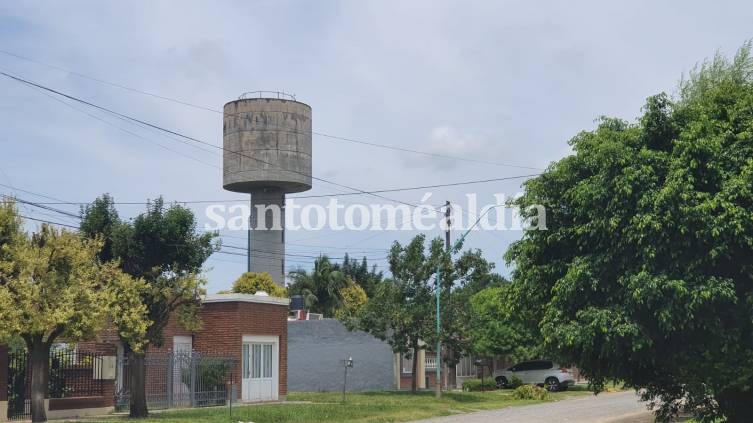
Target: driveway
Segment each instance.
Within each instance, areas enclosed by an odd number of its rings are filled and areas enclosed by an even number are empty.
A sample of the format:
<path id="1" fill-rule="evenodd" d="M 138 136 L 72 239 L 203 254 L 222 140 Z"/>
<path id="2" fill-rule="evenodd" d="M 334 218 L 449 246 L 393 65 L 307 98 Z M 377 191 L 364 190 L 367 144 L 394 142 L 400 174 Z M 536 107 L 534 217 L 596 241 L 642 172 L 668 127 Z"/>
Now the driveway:
<path id="1" fill-rule="evenodd" d="M 467 422 L 482 423 L 512 422 L 519 423 L 564 422 L 593 423 L 647 423 L 653 421 L 652 415 L 647 409 L 645 404 L 639 402 L 636 394 L 632 391 L 613 393 L 603 393 L 596 396 L 591 395 L 542 404 L 533 405 L 478 412 L 424 420 L 414 423 L 463 423 Z"/>

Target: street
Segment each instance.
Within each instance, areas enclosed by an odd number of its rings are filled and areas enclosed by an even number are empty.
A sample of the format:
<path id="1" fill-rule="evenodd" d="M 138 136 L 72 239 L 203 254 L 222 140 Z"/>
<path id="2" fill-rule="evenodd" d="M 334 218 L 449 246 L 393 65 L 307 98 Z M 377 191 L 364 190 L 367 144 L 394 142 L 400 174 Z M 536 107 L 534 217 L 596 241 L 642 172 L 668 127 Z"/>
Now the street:
<path id="1" fill-rule="evenodd" d="M 647 423 L 654 420 L 644 404 L 639 402 L 637 397 L 633 391 L 614 393 L 605 393 L 594 396 L 578 397 L 549 403 L 478 412 L 467 414 L 422 420 L 415 423 L 459 423 L 463 422 L 486 423 L 505 421 L 520 423 L 560 422 L 597 423 Z"/>

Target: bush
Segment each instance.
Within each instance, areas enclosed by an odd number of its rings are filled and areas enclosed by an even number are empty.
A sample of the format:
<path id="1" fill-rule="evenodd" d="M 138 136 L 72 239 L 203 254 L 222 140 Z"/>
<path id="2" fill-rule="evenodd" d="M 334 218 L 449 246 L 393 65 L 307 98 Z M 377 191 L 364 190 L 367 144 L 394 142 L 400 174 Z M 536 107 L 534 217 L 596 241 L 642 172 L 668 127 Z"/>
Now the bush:
<path id="1" fill-rule="evenodd" d="M 269 296 L 287 298 L 287 293 L 286 289 L 277 285 L 269 273 L 265 272 L 258 273 L 252 272 L 248 272 L 241 275 L 234 283 L 232 288 L 232 292 L 246 294 L 255 294 L 259 291 L 265 291 Z"/>
<path id="2" fill-rule="evenodd" d="M 470 379 L 463 382 L 462 389 L 467 392 L 478 391 L 482 391 L 482 379 Z M 485 378 L 483 381 L 483 391 L 489 391 L 494 390 L 497 388 L 494 380 Z"/>
<path id="3" fill-rule="evenodd" d="M 214 390 L 220 390 L 224 389 L 225 382 L 230 372 L 230 366 L 226 361 L 219 359 L 210 359 L 206 358 L 192 367 L 197 371 L 194 380 L 197 386 L 193 389 L 200 389 L 209 391 Z M 181 372 L 181 380 L 185 385 L 190 386 L 192 377 L 192 368 L 183 368 Z"/>
<path id="4" fill-rule="evenodd" d="M 508 382 L 508 387 L 514 389 L 515 389 L 523 385 L 523 384 L 522 380 L 518 377 L 516 376 L 512 376 L 510 380 Z"/>
<path id="5" fill-rule="evenodd" d="M 525 400 L 547 400 L 551 399 L 550 393 L 546 390 L 540 387 L 533 385 L 524 385 L 520 386 L 514 390 L 512 395 L 514 399 Z"/>

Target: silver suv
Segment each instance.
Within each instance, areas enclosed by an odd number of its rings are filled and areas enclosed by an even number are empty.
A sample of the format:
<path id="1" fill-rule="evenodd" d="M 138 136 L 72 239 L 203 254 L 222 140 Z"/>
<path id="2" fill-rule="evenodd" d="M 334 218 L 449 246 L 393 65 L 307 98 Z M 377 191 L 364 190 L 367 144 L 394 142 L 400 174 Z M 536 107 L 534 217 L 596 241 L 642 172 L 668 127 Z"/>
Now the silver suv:
<path id="1" fill-rule="evenodd" d="M 534 360 L 517 363 L 513 366 L 506 369 L 498 370 L 494 372 L 494 378 L 498 387 L 503 388 L 509 387 L 513 377 L 517 377 L 525 384 L 533 384 L 543 386 L 550 391 L 566 390 L 567 388 L 575 383 L 573 375 L 567 368 L 561 367 L 557 364 L 548 360 Z"/>

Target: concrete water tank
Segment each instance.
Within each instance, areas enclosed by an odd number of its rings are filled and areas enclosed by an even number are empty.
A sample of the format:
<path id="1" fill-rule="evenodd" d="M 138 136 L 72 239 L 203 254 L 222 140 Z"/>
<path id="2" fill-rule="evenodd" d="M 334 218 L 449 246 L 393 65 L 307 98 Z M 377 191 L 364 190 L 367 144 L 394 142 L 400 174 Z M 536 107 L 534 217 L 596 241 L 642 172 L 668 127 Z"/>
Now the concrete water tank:
<path id="1" fill-rule="evenodd" d="M 306 191 L 311 188 L 312 144 L 311 106 L 289 98 L 250 97 L 248 93 L 238 100 L 227 103 L 224 107 L 223 144 L 224 148 L 223 185 L 226 190 L 244 193 L 252 193 L 261 189 L 275 188 L 287 193 Z"/>
<path id="2" fill-rule="evenodd" d="M 311 107 L 295 100 L 293 96 L 277 92 L 255 92 L 242 95 L 239 99 L 225 104 L 223 130 L 223 188 L 230 191 L 251 194 L 251 209 L 248 256 L 248 271 L 269 273 L 279 285 L 284 285 L 285 250 L 284 217 L 285 194 L 305 191 L 311 189 L 312 149 L 312 138 Z M 276 225 L 273 207 L 282 210 L 278 219 L 280 224 Z M 265 214 L 261 219 L 265 226 L 259 226 L 259 209 Z"/>

